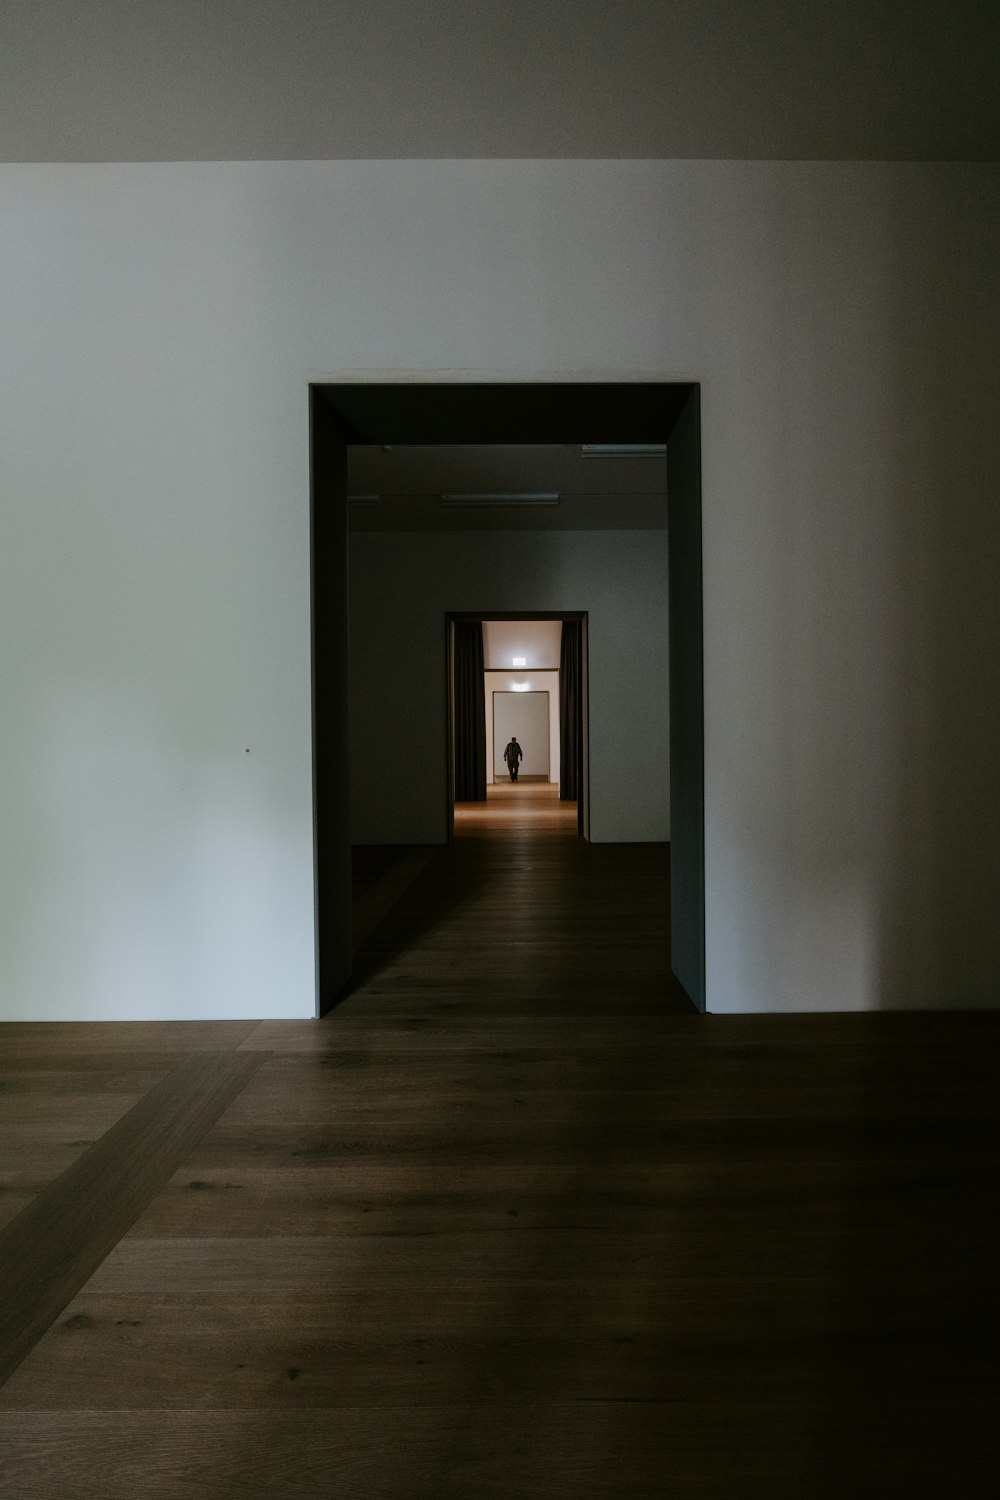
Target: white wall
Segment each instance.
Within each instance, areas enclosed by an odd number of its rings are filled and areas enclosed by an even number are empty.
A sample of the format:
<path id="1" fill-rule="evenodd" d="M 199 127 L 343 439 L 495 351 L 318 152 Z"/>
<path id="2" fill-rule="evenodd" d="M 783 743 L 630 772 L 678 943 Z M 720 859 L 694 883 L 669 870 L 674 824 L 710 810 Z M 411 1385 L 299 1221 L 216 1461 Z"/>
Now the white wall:
<path id="1" fill-rule="evenodd" d="M 1000 994 L 1000 699 L 995 686 L 1000 448 L 1000 170 L 996 165 L 706 162 L 385 162 L 10 166 L 0 169 L 0 667 L 0 1014 L 9 1017 L 309 1015 L 313 1005 L 309 663 L 307 382 L 339 372 L 507 372 L 515 378 L 651 373 L 703 381 L 705 573 L 707 988 L 714 1011 L 996 1005 Z M 573 595 L 562 563 L 551 557 L 551 594 Z M 595 741 L 594 786 L 610 768 Z M 613 619 L 631 615 L 626 591 Z"/>
<path id="2" fill-rule="evenodd" d="M 484 676 L 486 707 L 486 737 L 487 759 L 486 776 L 488 785 L 497 775 L 501 780 L 509 776 L 502 758 L 495 769 L 494 755 L 493 692 L 523 690 L 548 693 L 548 779 L 558 786 L 560 773 L 559 671 L 533 671 L 518 669 L 506 671 L 486 672 Z"/>
<path id="3" fill-rule="evenodd" d="M 478 611 L 488 598 L 496 610 L 589 611 L 590 753 L 591 836 L 596 842 L 661 840 L 669 837 L 667 556 L 665 532 L 537 532 L 357 533 L 350 538 L 351 705 L 353 838 L 358 843 L 431 843 L 444 840 L 447 819 L 445 614 Z M 430 768 L 423 782 L 416 784 L 406 768 L 418 763 Z"/>

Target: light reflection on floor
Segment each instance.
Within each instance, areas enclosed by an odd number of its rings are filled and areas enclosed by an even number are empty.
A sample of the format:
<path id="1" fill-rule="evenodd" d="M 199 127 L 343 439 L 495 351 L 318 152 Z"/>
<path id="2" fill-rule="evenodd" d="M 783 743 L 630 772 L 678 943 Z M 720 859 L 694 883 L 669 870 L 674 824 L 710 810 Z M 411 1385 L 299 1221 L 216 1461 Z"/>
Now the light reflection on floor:
<path id="1" fill-rule="evenodd" d="M 487 787 L 487 802 L 455 803 L 455 837 L 499 837 L 531 831 L 545 837 L 578 837 L 577 801 L 560 801 L 558 784 L 544 782 L 491 783 Z"/>

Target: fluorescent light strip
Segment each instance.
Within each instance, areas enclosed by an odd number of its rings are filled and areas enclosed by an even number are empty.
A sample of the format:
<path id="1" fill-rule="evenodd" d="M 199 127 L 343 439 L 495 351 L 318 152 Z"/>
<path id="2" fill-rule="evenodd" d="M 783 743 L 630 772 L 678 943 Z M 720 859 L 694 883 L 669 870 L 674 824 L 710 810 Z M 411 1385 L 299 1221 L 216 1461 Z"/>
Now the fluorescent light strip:
<path id="1" fill-rule="evenodd" d="M 440 495 L 440 504 L 448 506 L 554 506 L 558 504 L 560 497 L 558 493 L 542 492 L 444 494 Z"/>
<path id="2" fill-rule="evenodd" d="M 666 455 L 666 444 L 583 444 L 581 448 L 581 457 L 586 458 L 640 458 L 661 457 Z"/>

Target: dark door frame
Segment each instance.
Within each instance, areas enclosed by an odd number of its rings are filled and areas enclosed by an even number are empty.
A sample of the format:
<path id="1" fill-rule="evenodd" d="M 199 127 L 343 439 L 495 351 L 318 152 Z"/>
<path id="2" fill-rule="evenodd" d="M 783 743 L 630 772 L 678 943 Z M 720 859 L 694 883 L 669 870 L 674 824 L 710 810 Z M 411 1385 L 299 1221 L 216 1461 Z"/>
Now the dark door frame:
<path id="1" fill-rule="evenodd" d="M 454 716 L 454 621 L 482 622 L 578 620 L 581 625 L 581 696 L 582 700 L 581 763 L 580 771 L 582 796 L 578 798 L 578 833 L 589 841 L 590 826 L 588 611 L 552 611 L 538 610 L 533 611 L 499 611 L 447 612 L 446 617 L 446 661 L 447 675 L 446 692 L 448 723 L 447 746 L 447 837 L 449 841 L 454 835 L 455 777 Z"/>
<path id="2" fill-rule="evenodd" d="M 317 943 L 317 1015 L 332 1007 L 351 975 L 350 809 L 347 782 L 347 537 L 346 448 L 352 444 L 425 445 L 636 443 L 667 442 L 668 482 L 670 679 L 671 961 L 674 974 L 699 1010 L 705 1007 L 704 732 L 700 386 L 694 382 L 430 383 L 318 383 L 310 386 L 314 818 Z"/>

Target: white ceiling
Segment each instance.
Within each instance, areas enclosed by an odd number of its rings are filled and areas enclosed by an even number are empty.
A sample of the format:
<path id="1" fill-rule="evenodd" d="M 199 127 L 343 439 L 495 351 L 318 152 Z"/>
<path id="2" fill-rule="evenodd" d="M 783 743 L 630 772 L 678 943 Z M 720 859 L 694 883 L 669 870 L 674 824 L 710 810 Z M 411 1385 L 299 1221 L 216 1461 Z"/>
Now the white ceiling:
<path id="1" fill-rule="evenodd" d="M 350 503 L 349 518 L 351 530 L 520 530 L 654 529 L 666 527 L 666 458 L 584 459 L 579 446 L 555 445 L 487 446 L 427 446 L 419 447 L 351 447 L 348 451 L 348 492 L 355 496 L 378 496 L 379 500 Z M 558 493 L 558 504 L 542 506 L 516 505 L 450 506 L 441 503 L 441 496 L 462 493 L 511 495 L 526 492 Z"/>
<path id="2" fill-rule="evenodd" d="M 3 0 L 0 10 L 0 151 L 5 161 L 452 158 L 1000 159 L 1000 98 L 996 70 L 1000 6 L 989 0 L 764 0 L 281 0 Z"/>

